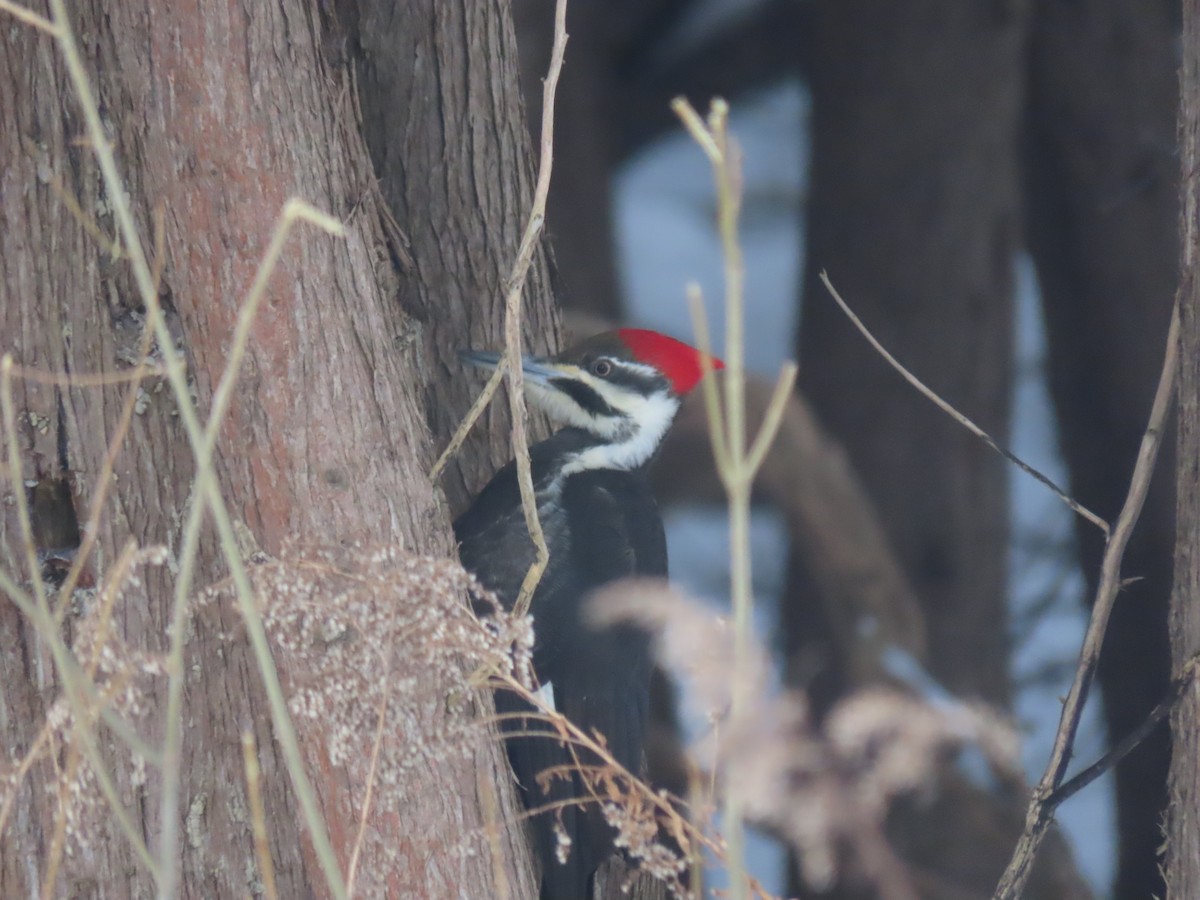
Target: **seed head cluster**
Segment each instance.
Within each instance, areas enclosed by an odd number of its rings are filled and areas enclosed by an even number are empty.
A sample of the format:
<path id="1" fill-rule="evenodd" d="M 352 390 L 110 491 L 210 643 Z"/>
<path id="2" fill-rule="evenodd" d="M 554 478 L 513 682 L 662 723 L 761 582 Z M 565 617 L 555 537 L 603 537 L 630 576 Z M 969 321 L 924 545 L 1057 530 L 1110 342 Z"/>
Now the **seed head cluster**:
<path id="1" fill-rule="evenodd" d="M 394 822 L 416 814 L 412 805 L 422 792 L 411 788 L 460 764 L 472 771 L 491 734 L 479 706 L 488 690 L 488 675 L 500 674 L 531 685 L 533 633 L 530 619 L 512 617 L 455 561 L 410 555 L 394 547 L 290 549 L 279 558 L 254 567 L 251 575 L 263 622 L 277 662 L 290 709 L 301 733 L 322 744 L 320 751 L 353 786 L 374 785 L 370 822 Z M 482 834 L 464 837 L 425 819 L 428 833 L 405 834 L 408 845 L 422 845 L 424 854 L 486 852 Z M 373 842 L 379 852 L 396 837 L 387 827 L 371 827 L 364 834 L 364 854 Z M 359 892 L 373 894 L 371 867 L 360 869 Z M 233 602 L 228 588 L 207 597 L 205 602 Z"/>
<path id="2" fill-rule="evenodd" d="M 163 657 L 129 646 L 121 637 L 119 621 L 123 606 L 148 604 L 139 570 L 148 565 L 162 565 L 168 558 L 163 547 L 148 547 L 134 553 L 120 580 L 111 580 L 98 589 L 76 589 L 71 599 L 69 650 L 73 660 L 67 681 L 59 671 L 58 696 L 49 704 L 41 732 L 22 758 L 0 758 L 0 823 L 16 802 L 26 774 L 38 763 L 48 766 L 49 776 L 40 781 L 63 823 L 63 850 L 69 858 L 89 852 L 98 835 L 109 834 L 110 813 L 90 751 L 95 751 L 125 806 L 146 786 L 146 760 L 125 741 L 111 739 L 106 722 L 120 721 L 129 733 L 144 735 L 153 732 L 154 693 L 168 673 Z"/>

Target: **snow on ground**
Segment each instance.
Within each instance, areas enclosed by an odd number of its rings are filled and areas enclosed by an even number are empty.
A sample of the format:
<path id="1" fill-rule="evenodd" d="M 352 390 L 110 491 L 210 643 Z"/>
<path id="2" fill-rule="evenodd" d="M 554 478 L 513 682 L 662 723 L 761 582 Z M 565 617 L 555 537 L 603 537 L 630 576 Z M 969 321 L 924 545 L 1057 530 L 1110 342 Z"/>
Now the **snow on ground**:
<path id="1" fill-rule="evenodd" d="M 717 349 L 724 343 L 723 288 L 720 249 L 713 225 L 714 203 L 709 164 L 698 148 L 681 132 L 658 142 L 627 165 L 617 182 L 615 214 L 619 255 L 631 320 L 688 339 L 692 333 L 683 290 L 690 280 L 701 284 Z M 746 329 L 749 369 L 771 377 L 793 351 L 803 236 L 800 214 L 806 187 L 808 98 L 801 84 L 787 83 L 735 108 L 731 122 L 744 149 L 746 197 L 742 231 L 746 273 Z M 1013 620 L 1017 623 L 1014 675 L 1018 685 L 1017 716 L 1027 735 L 1023 756 L 1031 782 L 1040 778 L 1086 622 L 1076 600 L 1082 595 L 1082 576 L 1048 549 L 1070 544 L 1072 525 L 1067 509 L 1033 481 L 1015 470 L 1011 477 L 1015 535 L 1010 560 Z M 1015 451 L 1056 480 L 1065 481 L 1040 363 L 1045 352 L 1034 281 L 1027 263 L 1020 264 L 1018 380 L 1012 438 Z M 673 510 L 666 518 L 673 576 L 686 590 L 727 607 L 728 537 L 722 510 Z M 1102 897 L 1112 879 L 1114 818 L 1111 778 L 1105 778 L 1066 803 L 1057 813 L 1087 878 Z M 769 635 L 784 577 L 786 538 L 780 517 L 756 511 L 752 531 L 757 625 Z M 783 853 L 771 841 L 755 838 L 748 857 L 749 870 L 770 889 L 782 892 Z M 1085 764 L 1103 750 L 1102 727 L 1095 699 L 1085 716 L 1075 756 Z M 1044 611 L 1032 624 L 1026 624 L 1035 607 Z M 1035 677 L 1052 669 L 1057 678 Z"/>

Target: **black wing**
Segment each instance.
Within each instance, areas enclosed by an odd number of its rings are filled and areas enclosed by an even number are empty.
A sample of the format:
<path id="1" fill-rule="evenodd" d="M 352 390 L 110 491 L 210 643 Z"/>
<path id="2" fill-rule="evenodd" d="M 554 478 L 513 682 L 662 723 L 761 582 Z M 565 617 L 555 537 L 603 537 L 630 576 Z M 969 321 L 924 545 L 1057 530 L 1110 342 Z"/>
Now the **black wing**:
<path id="1" fill-rule="evenodd" d="M 641 774 L 650 667 L 649 640 L 640 631 L 625 627 L 596 631 L 584 625 L 583 607 L 593 589 L 631 575 L 666 577 L 667 565 L 662 521 L 647 483 L 641 473 L 598 471 L 574 474 L 564 481 L 560 501 L 542 507 L 542 522 L 551 550 L 550 562 L 532 602 L 536 637 L 534 663 L 540 682 L 551 685 L 556 709 L 588 734 L 600 733 L 614 758 L 635 775 Z M 599 759 L 589 754 L 572 755 L 546 724 L 524 716 L 535 711 L 523 699 L 502 691 L 496 695 L 497 711 L 511 717 L 503 722 L 509 758 L 526 808 L 549 810 L 532 820 L 543 871 L 541 900 L 582 900 L 597 866 L 613 852 L 612 833 L 575 768 L 599 765 Z M 501 470 L 467 513 L 454 524 L 464 564 L 510 606 L 534 554 L 526 531 L 513 467 Z M 571 843 L 566 865 L 557 863 L 558 822 Z M 536 777 L 546 772 L 557 773 L 543 790 Z M 535 454 L 535 483 L 540 480 Z"/>
<path id="2" fill-rule="evenodd" d="M 615 760 L 636 776 L 641 774 L 651 663 L 648 637 L 639 630 L 624 626 L 597 631 L 585 625 L 584 606 L 593 590 L 625 576 L 666 576 L 666 552 L 661 519 L 647 485 L 640 475 L 631 472 L 584 473 L 570 479 L 562 500 L 569 513 L 571 577 L 545 597 L 535 598 L 535 629 L 539 610 L 549 644 L 538 669 L 542 682 L 551 682 L 556 709 L 591 737 L 598 734 Z M 563 900 L 586 897 L 591 874 L 613 851 L 613 833 L 580 773 L 554 781 L 548 801 L 583 801 L 562 808 L 561 825 L 573 845 L 565 865 L 553 857 L 558 841 L 549 815 L 535 824 L 544 870 L 542 900 Z M 559 741 L 542 739 L 515 748 L 514 769 L 522 785 L 549 767 L 597 767 L 602 761 L 591 753 L 577 752 L 574 757 Z"/>

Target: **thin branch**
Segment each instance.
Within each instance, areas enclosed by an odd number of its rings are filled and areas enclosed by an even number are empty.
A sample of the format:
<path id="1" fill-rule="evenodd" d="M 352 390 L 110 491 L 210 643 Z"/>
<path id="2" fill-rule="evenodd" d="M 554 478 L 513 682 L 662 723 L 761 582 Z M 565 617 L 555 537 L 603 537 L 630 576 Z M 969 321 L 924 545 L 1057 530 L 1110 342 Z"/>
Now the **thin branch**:
<path id="1" fill-rule="evenodd" d="M 826 272 L 822 271 L 820 275 L 821 280 L 839 307 L 877 353 L 926 398 L 996 452 L 1049 489 L 1070 509 L 1096 526 L 1108 537 L 1110 533 L 1110 526 L 1105 520 L 1073 499 L 1051 479 L 1000 445 L 980 427 L 944 400 L 898 361 L 874 336 L 833 286 Z"/>
<path id="2" fill-rule="evenodd" d="M 748 452 L 746 462 L 747 467 L 753 477 L 761 467 L 778 433 L 787 404 L 791 396 L 798 373 L 798 365 L 789 361 L 782 367 L 760 428 Z"/>
<path id="3" fill-rule="evenodd" d="M 1057 788 L 1044 803 L 1045 807 L 1052 811 L 1115 766 L 1147 738 L 1159 723 L 1169 715 L 1190 686 L 1194 684 L 1200 669 L 1200 657 L 1193 657 L 1183 668 L 1181 672 L 1173 681 L 1166 695 L 1136 728 L 1096 761 Z"/>
<path id="4" fill-rule="evenodd" d="M 484 388 L 476 399 L 455 431 L 446 447 L 430 471 L 430 479 L 437 481 L 451 458 L 458 452 L 475 423 L 487 407 L 504 379 L 509 363 L 508 357 L 504 354 L 491 374 Z"/>
<path id="5" fill-rule="evenodd" d="M 521 309 L 523 290 L 538 238 L 544 226 L 545 210 L 553 164 L 553 150 L 555 95 L 563 63 L 568 36 L 565 28 L 566 0 L 557 0 L 555 11 L 554 36 L 550 65 L 543 89 L 543 113 L 541 126 L 539 167 L 531 212 L 512 273 L 509 278 L 505 320 L 505 352 L 510 361 L 506 372 L 512 428 L 512 441 L 526 527 L 536 547 L 536 558 L 526 575 L 514 606 L 514 614 L 521 617 L 527 613 L 534 593 L 549 560 L 549 553 L 539 518 L 532 477 L 526 428 L 527 416 L 523 384 L 521 333 Z"/>
<path id="6" fill-rule="evenodd" d="M 700 385 L 705 405 L 709 436 L 717 471 L 725 487 L 729 486 L 726 480 L 732 469 L 726 442 L 722 404 L 719 388 L 716 382 L 711 339 L 700 287 L 696 282 L 687 285 L 686 290 L 697 346 L 701 353 L 701 363 L 703 374 Z"/>
<path id="7" fill-rule="evenodd" d="M 1147 427 L 1141 442 L 1127 497 L 1108 539 L 1101 565 L 1100 580 L 1072 685 L 1065 701 L 1049 762 L 1042 778 L 1033 793 L 1026 817 L 1025 827 L 1008 865 L 994 892 L 994 900 L 1015 900 L 1022 895 L 1038 848 L 1053 818 L 1048 802 L 1063 781 L 1088 692 L 1096 670 L 1109 618 L 1121 585 L 1120 567 L 1127 544 L 1145 501 L 1172 402 L 1179 363 L 1180 312 L 1177 303 L 1170 321 L 1163 364 Z"/>
<path id="8" fill-rule="evenodd" d="M 728 127 L 729 108 L 719 97 L 713 100 L 705 122 L 684 98 L 676 98 L 671 107 L 710 160 L 717 194 L 717 220 L 724 262 L 726 335 L 723 409 L 716 384 L 706 376 L 703 388 L 714 458 L 727 495 L 731 553 L 730 589 L 734 627 L 733 689 L 730 716 L 736 720 L 750 701 L 750 686 L 745 676 L 752 643 L 752 593 L 749 536 L 751 491 L 754 477 L 777 433 L 797 371 L 793 363 L 784 368 L 758 434 L 747 448 L 744 351 L 744 266 L 737 228 L 742 202 L 741 152 Z M 724 827 L 728 848 L 727 861 L 732 897 L 744 900 L 751 885 L 744 868 L 744 830 L 738 786 L 731 782 L 724 785 Z M 705 376 L 712 375 L 710 339 L 699 290 L 694 284 L 687 291 Z"/>

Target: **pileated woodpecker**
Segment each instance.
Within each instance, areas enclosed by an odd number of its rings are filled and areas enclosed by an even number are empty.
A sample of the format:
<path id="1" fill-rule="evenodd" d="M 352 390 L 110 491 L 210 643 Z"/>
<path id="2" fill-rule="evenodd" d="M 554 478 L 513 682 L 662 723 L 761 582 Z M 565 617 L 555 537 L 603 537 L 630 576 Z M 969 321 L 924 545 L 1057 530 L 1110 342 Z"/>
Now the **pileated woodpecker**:
<path id="1" fill-rule="evenodd" d="M 552 358 L 522 360 L 527 396 L 564 428 L 529 449 L 539 516 L 549 549 L 549 564 L 532 598 L 535 640 L 533 659 L 543 698 L 586 733 L 602 733 L 612 756 L 631 773 L 641 774 L 651 663 L 648 638 L 630 626 L 593 632 L 584 621 L 583 600 L 595 588 L 627 576 L 666 577 L 667 561 L 663 524 L 644 472 L 668 431 L 682 399 L 702 377 L 702 353 L 674 339 L 646 329 L 622 329 L 590 338 Z M 577 774 L 552 778 L 547 792 L 537 782 L 538 773 L 598 763 L 594 756 L 570 753 L 543 722 L 511 716 L 504 723 L 510 762 L 527 808 L 551 807 L 533 818 L 542 871 L 541 900 L 586 900 L 596 868 L 614 852 L 613 833 Z M 514 461 L 502 468 L 454 525 L 463 564 L 510 609 L 536 553 L 525 524 Z M 503 691 L 495 699 L 500 713 L 533 713 L 533 708 L 520 698 Z M 499 362 L 498 353 L 469 351 L 460 355 L 466 363 L 493 369 Z"/>

